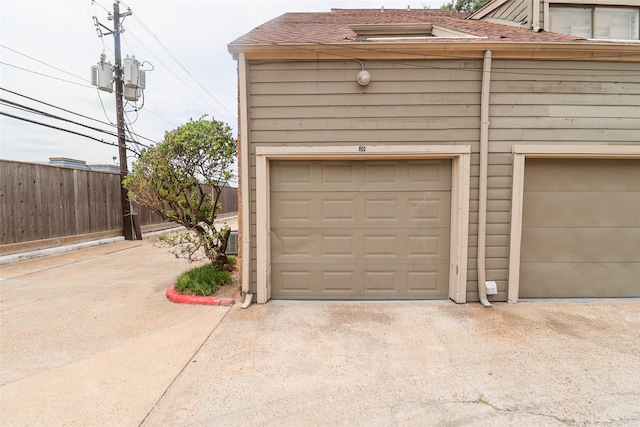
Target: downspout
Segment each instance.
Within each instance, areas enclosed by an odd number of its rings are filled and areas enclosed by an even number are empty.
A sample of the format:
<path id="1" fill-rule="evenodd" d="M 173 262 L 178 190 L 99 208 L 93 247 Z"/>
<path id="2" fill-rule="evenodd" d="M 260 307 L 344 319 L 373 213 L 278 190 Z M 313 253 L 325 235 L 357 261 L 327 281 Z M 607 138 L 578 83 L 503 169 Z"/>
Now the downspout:
<path id="1" fill-rule="evenodd" d="M 486 266 L 485 262 L 486 250 L 486 225 L 487 203 L 488 150 L 489 128 L 489 102 L 491 71 L 491 58 L 492 52 L 488 49 L 484 55 L 483 72 L 481 92 L 480 154 L 479 187 L 478 230 L 477 259 L 478 293 L 481 304 L 485 307 L 491 307 L 491 303 L 487 300 L 486 285 Z"/>
<path id="2" fill-rule="evenodd" d="M 540 4 L 541 0 L 532 0 L 533 4 L 532 13 L 532 30 L 535 32 L 540 32 L 541 29 L 539 24 L 540 22 Z"/>
<path id="3" fill-rule="evenodd" d="M 241 308 L 248 308 L 254 298 L 250 288 L 250 270 L 251 266 L 250 261 L 251 257 L 250 222 L 251 215 L 250 206 L 251 199 L 250 194 L 250 164 L 249 159 L 250 155 L 249 142 L 248 104 L 247 63 L 246 57 L 244 53 L 240 53 L 238 57 L 238 74 L 239 80 L 238 84 L 239 98 L 238 102 L 239 108 L 239 172 L 240 196 L 239 200 L 241 211 L 239 217 L 239 230 L 242 237 L 240 252 L 241 254 L 242 294 L 245 298 Z"/>

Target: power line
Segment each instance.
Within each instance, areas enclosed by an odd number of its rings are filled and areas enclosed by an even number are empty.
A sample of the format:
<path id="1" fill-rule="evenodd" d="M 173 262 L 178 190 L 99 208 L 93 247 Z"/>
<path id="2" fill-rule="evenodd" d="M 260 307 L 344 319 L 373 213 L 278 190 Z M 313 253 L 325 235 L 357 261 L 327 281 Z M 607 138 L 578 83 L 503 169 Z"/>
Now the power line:
<path id="1" fill-rule="evenodd" d="M 130 136 L 129 142 L 135 147 L 133 151 L 135 152 L 137 156 L 141 155 L 142 151 L 140 148 L 141 145 L 144 148 L 150 148 L 150 147 L 140 143 L 132 136 L 135 135 L 132 124 L 125 121 L 125 130 Z"/>
<path id="2" fill-rule="evenodd" d="M 151 110 L 148 107 L 144 110 L 147 112 L 151 114 L 157 118 L 164 121 L 173 127 L 177 127 L 177 125 L 158 115 Z"/>
<path id="3" fill-rule="evenodd" d="M 153 52 L 148 48 L 146 47 L 144 43 L 135 36 L 131 31 L 127 31 L 127 35 L 129 35 L 139 42 L 142 46 L 146 48 L 149 53 L 161 64 L 179 81 L 188 89 L 202 101 L 207 105 L 216 113 L 221 114 L 219 110 L 208 102 L 197 92 L 183 80 L 168 66 Z"/>
<path id="4" fill-rule="evenodd" d="M 1 104 L 27 112 L 62 121 L 83 127 L 85 128 L 112 136 L 117 136 L 117 133 L 82 124 L 77 122 L 44 112 L 15 102 L 0 98 L 0 102 Z"/>
<path id="5" fill-rule="evenodd" d="M 83 134 L 78 132 L 63 128 L 36 121 L 22 117 L 13 115 L 5 112 L 0 111 L 0 115 L 2 115 L 19 120 L 39 125 L 61 131 L 69 133 L 86 138 L 97 141 L 106 145 L 115 146 L 113 147 L 118 147 L 118 144 L 102 140 L 89 135 Z"/>
<path id="6" fill-rule="evenodd" d="M 52 68 L 56 70 L 64 73 L 81 80 L 89 83 L 89 79 L 81 77 L 52 65 L 45 62 L 37 59 L 4 45 L 0 44 L 0 48 L 1 47 L 18 54 L 30 59 L 34 61 Z"/>
<path id="7" fill-rule="evenodd" d="M 134 15 L 134 19 L 141 25 L 146 32 L 152 36 L 163 49 L 202 89 L 219 105 L 233 117 L 235 114 L 230 111 L 213 95 L 206 89 L 202 83 L 195 78 L 192 74 L 166 47 L 160 40 L 138 16 Z"/>
<path id="8" fill-rule="evenodd" d="M 107 119 L 112 126 L 116 126 L 116 124 L 111 121 L 106 110 L 101 96 L 100 89 L 96 87 L 97 94 L 104 114 Z"/>
<path id="9" fill-rule="evenodd" d="M 83 84 L 68 80 L 56 77 L 46 74 L 34 71 L 26 68 L 20 67 L 15 65 L 0 61 L 0 64 L 4 65 L 24 71 L 41 76 L 71 84 L 89 88 L 94 89 L 94 86 Z M 147 109 L 151 114 L 175 127 L 175 125 L 155 113 L 153 113 Z M 105 116 L 109 121 L 109 118 L 106 112 L 102 103 L 102 99 L 100 97 L 100 101 L 103 107 L 103 111 L 105 111 Z M 153 140 L 140 136 L 141 138 L 154 142 Z M 116 126 L 111 121 L 109 125 Z M 67 72 L 67 74 L 73 74 Z M 97 120 L 96 118 L 91 120 Z M 79 114 L 75 113 L 71 112 L 74 114 Z"/>
<path id="10" fill-rule="evenodd" d="M 64 118 L 41 111 L 15 102 L 0 98 L 0 103 L 27 112 L 62 121 L 86 128 L 94 131 L 117 137 L 117 133 L 94 127 L 77 122 Z M 137 144 L 147 147 L 147 146 L 141 143 L 137 142 Z"/>
<path id="11" fill-rule="evenodd" d="M 229 114 L 228 118 L 232 119 L 235 118 L 234 113 L 227 109 L 223 103 L 221 102 L 199 81 L 193 75 L 168 49 L 146 24 L 139 18 L 137 14 L 133 14 L 133 17 L 140 25 L 183 70 L 193 81 L 197 83 L 200 88 L 214 100 L 219 106 Z M 197 96 L 215 112 L 217 113 L 221 113 L 218 109 L 205 100 L 185 82 L 150 49 L 138 38 L 129 29 L 127 33 L 128 33 L 142 46 L 152 55 L 187 88 Z M 123 1 L 122 4 L 128 7 Z"/>
<path id="12" fill-rule="evenodd" d="M 28 96 L 8 89 L 1 87 L 0 86 L 0 90 L 5 91 L 14 95 L 25 98 L 32 101 L 37 102 L 50 107 L 55 108 L 68 113 L 104 124 L 111 125 L 113 123 L 106 122 L 78 113 L 72 111 L 40 100 Z"/>
<path id="13" fill-rule="evenodd" d="M 114 127 L 116 127 L 114 123 L 109 122 L 105 122 L 70 110 L 48 103 L 8 89 L 1 87 L 0 86 L 0 90 L 10 93 L 17 96 L 22 97 L 27 99 L 50 107 L 55 108 L 68 113 L 90 120 L 107 125 Z M 141 135 L 135 134 L 139 138 L 146 140 L 150 142 L 155 143 L 156 141 L 145 137 Z M 10 101 L 6 102 L 14 103 Z M 52 114 L 51 117 L 55 117 Z M 39 110 L 31 109 L 37 111 Z M 71 123 L 76 123 L 75 121 Z M 15 103 L 13 104 L 20 105 Z"/>
<path id="14" fill-rule="evenodd" d="M 111 12 L 112 11 L 108 9 L 101 4 L 97 1 L 96 0 L 92 0 L 91 3 L 91 4 L 96 5 L 103 9 L 105 11 L 110 14 Z"/>
<path id="15" fill-rule="evenodd" d="M 80 83 L 57 77 L 15 65 L 0 61 L 0 64 L 34 74 L 56 80 L 84 87 L 94 88 L 93 86 Z M 0 47 L 4 48 L 37 62 L 81 80 L 88 82 L 89 80 L 81 77 L 16 50 L 4 45 L 0 44 Z M 203 98 L 176 74 L 153 53 L 147 48 L 148 51 L 155 57 L 186 87 L 217 113 L 220 112 Z M 147 108 L 150 114 L 164 121 L 174 127 L 177 126 L 168 120 L 151 111 Z M 115 126 L 109 118 L 104 107 L 101 97 L 100 100 L 105 116 L 109 121 L 110 125 Z M 209 93 L 210 96 L 231 114 L 230 119 L 235 119 L 234 115 L 227 110 L 215 97 Z M 93 0 L 92 4 L 96 5 L 108 12 L 111 12 L 103 6 L 97 1 Z M 99 121 L 99 120 L 80 115 L 77 113 L 62 109 L 62 110 L 93 120 Z M 155 141 L 140 135 L 136 136 L 154 143 Z M 166 49 L 160 42 L 156 36 L 147 29 L 163 48 Z M 132 34 L 132 35 L 143 47 L 147 47 L 141 41 Z M 176 58 L 167 51 L 177 63 L 178 62 Z M 179 65 L 190 75 L 191 75 L 180 63 Z M 140 20 L 141 26 L 146 27 L 146 25 Z M 106 47 L 104 41 L 101 36 L 103 47 Z"/>
<path id="16" fill-rule="evenodd" d="M 68 80 L 56 77 L 42 73 L 31 70 L 11 64 L 4 62 L 0 61 L 0 64 L 15 68 L 24 71 L 42 76 L 53 79 L 80 86 L 84 87 L 88 87 L 92 88 L 92 86 L 75 82 Z"/>
<path id="17" fill-rule="evenodd" d="M 92 17 L 93 22 L 97 32 L 99 38 L 102 45 L 103 51 L 108 50 L 111 54 L 115 53 L 105 44 L 102 31 L 99 27 L 99 22 L 97 19 L 97 6 L 101 7 L 105 11 L 110 14 L 111 12 L 95 0 L 92 0 L 89 10 L 90 10 L 92 5 L 94 10 L 94 14 Z M 88 13 L 90 11 L 87 11 L 87 15 Z"/>

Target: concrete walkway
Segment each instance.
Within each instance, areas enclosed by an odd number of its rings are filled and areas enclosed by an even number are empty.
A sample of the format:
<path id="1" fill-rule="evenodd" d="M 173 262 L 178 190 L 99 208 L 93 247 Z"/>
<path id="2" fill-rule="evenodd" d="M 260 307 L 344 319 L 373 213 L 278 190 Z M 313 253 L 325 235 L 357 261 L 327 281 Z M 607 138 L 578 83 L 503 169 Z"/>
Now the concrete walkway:
<path id="1" fill-rule="evenodd" d="M 193 266 L 169 254 L 166 249 L 153 246 L 154 238 L 141 241 L 121 242 L 0 266 L 1 305 L 0 316 L 0 424 L 4 426 L 63 426 L 135 426 L 141 422 L 228 312 L 229 308 L 175 304 L 166 300 L 165 291 L 179 273 Z"/>
<path id="2" fill-rule="evenodd" d="M 178 273 L 192 267 L 148 241 L 118 243 L 0 266 L 0 426 L 211 426 L 264 425 L 283 426 L 492 425 L 591 425 L 640 426 L 640 300 L 522 302 L 516 305 L 498 304 L 488 310 L 477 304 L 459 305 L 449 302 L 271 302 L 246 309 L 172 304 L 163 294 Z"/>

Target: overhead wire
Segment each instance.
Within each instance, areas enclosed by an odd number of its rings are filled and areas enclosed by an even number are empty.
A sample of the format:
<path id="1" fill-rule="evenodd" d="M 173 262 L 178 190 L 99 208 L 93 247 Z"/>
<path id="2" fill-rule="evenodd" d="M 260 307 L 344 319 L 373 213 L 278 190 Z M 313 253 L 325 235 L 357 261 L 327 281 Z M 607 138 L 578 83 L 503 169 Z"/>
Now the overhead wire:
<path id="1" fill-rule="evenodd" d="M 84 78 L 43 61 L 26 54 L 10 47 L 0 44 L 1 47 L 34 61 L 81 80 L 85 82 L 89 82 L 89 79 Z M 85 87 L 93 88 L 94 86 L 86 84 L 83 84 L 32 70 L 26 68 L 0 61 L 1 64 L 27 72 L 63 82 Z M 114 127 L 115 125 L 111 120 L 106 112 L 102 98 L 99 99 L 105 116 Z M 98 2 L 94 0 L 92 4 L 99 6 L 106 11 L 110 11 L 107 9 Z M 100 36 L 104 51 L 105 48 L 112 52 L 105 44 L 102 36 Z M 157 114 L 153 114 L 157 117 L 160 118 Z M 166 120 L 161 118 L 162 120 Z"/>
<path id="2" fill-rule="evenodd" d="M 63 128 L 37 121 L 14 115 L 1 111 L 0 110 L 0 115 L 6 116 L 12 118 L 30 123 L 39 125 L 53 129 L 65 132 L 97 141 L 110 146 L 118 147 L 118 144 L 111 142 L 78 132 Z M 126 149 L 130 150 L 129 148 Z"/>
<path id="3" fill-rule="evenodd" d="M 221 107 L 228 113 L 232 116 L 235 114 L 230 111 L 212 94 L 206 88 L 200 81 L 193 76 L 193 75 L 169 50 L 142 20 L 142 19 L 135 14 L 134 13 L 133 17 L 142 27 L 147 33 L 153 37 L 156 41 L 163 49 L 200 87 L 202 89 Z"/>
<path id="4" fill-rule="evenodd" d="M 123 29 L 127 29 L 126 35 L 131 34 L 132 37 L 163 65 L 187 88 L 193 92 L 197 96 L 216 113 L 220 113 L 214 106 L 210 104 L 181 79 L 178 75 L 174 73 L 172 69 L 162 62 L 155 53 L 145 46 L 145 44 L 126 28 L 123 25 Z M 154 112 L 145 106 L 145 110 L 155 117 L 167 123 L 173 127 L 176 127 L 177 125 Z M 101 7 L 105 11 L 110 14 L 110 10 L 103 6 L 97 0 L 92 0 L 92 5 Z M 101 105 L 106 118 L 111 122 L 111 120 L 108 116 L 101 97 L 100 98 Z M 133 47 L 128 43 L 127 37 L 123 36 L 122 38 L 124 42 L 129 48 L 132 51 L 134 51 Z M 103 46 L 106 47 L 102 35 L 100 36 Z M 135 107 L 133 111 L 139 111 L 142 107 Z M 144 91 L 142 91 L 143 100 L 141 105 L 144 105 Z M 124 2 L 119 2 L 126 7 L 129 7 Z M 147 62 L 148 61 L 144 61 L 143 64 Z M 152 71 L 154 68 L 152 64 Z M 144 23 L 140 24 L 144 26 Z M 133 16 L 136 17 L 135 13 Z"/>
<path id="5" fill-rule="evenodd" d="M 29 100 L 35 102 L 45 105 L 49 107 L 57 109 L 65 112 L 71 114 L 90 120 L 103 124 L 111 126 L 116 127 L 115 123 L 102 121 L 89 116 L 84 115 L 43 101 L 17 92 L 6 88 L 0 87 L 0 90 Z M 138 134 L 135 134 L 136 137 L 146 140 L 150 142 L 155 143 L 156 141 Z"/>
<path id="6" fill-rule="evenodd" d="M 104 114 L 106 118 L 112 126 L 116 126 L 116 124 L 112 121 L 107 112 L 103 102 L 100 89 L 96 87 L 95 90 L 96 88 L 97 95 Z"/>
<path id="7" fill-rule="evenodd" d="M 106 134 L 111 136 L 118 137 L 118 133 L 113 131 L 109 131 L 84 124 L 68 119 L 45 112 L 34 108 L 30 107 L 2 98 L 0 98 L 0 103 L 4 105 L 25 111 L 31 113 L 58 120 L 68 123 L 86 128 L 97 132 Z M 130 141 L 143 146 L 147 147 L 146 145 L 142 144 L 137 141 L 130 139 Z"/>
<path id="8" fill-rule="evenodd" d="M 0 86 L 0 90 L 4 91 L 17 96 L 42 104 L 50 107 L 55 108 L 68 113 L 76 115 L 80 117 L 84 118 L 104 124 L 113 125 L 112 123 L 99 120 L 76 112 L 51 104 L 23 94 L 17 92 Z"/>
<path id="9" fill-rule="evenodd" d="M 90 80 L 79 76 L 74 74 L 52 65 L 21 52 L 4 45 L 0 43 L 0 47 L 1 47 L 15 53 L 34 61 L 49 67 L 66 74 L 76 78 L 85 82 L 90 82 Z"/>
<path id="10" fill-rule="evenodd" d="M 95 6 L 98 6 L 108 13 L 111 13 L 111 11 L 101 4 L 96 0 L 91 0 L 91 4 Z"/>
<path id="11" fill-rule="evenodd" d="M 168 124 L 175 128 L 178 126 L 177 124 L 173 123 L 166 119 L 158 115 L 147 107 L 146 109 L 145 107 L 145 111 L 150 114 L 161 120 L 165 121 Z"/>
<path id="12" fill-rule="evenodd" d="M 46 74 L 41 73 L 21 67 L 20 67 L 0 61 L 0 64 L 5 65 L 25 71 L 31 73 L 43 76 L 52 79 L 61 81 L 67 83 L 89 88 L 94 89 L 98 91 L 99 100 L 106 118 L 113 127 L 115 124 L 109 117 L 104 106 L 99 89 L 98 89 L 91 85 L 87 85 L 56 77 Z M 149 111 L 147 107 L 147 109 L 153 116 L 170 124 L 174 127 L 177 126 L 166 119 L 153 112 Z M 140 136 L 142 138 L 154 142 L 153 140 Z M 96 118 L 91 120 L 97 120 Z"/>
<path id="13" fill-rule="evenodd" d="M 221 112 L 207 101 L 196 91 L 190 86 L 179 76 L 173 71 L 173 69 L 163 62 L 155 53 L 145 46 L 145 44 L 130 31 L 127 31 L 127 36 L 131 36 L 143 46 L 144 46 L 151 55 L 161 64 L 179 81 L 189 90 L 195 95 L 204 103 L 208 106 L 217 114 L 221 114 Z"/>
<path id="14" fill-rule="evenodd" d="M 21 67 L 1 61 L 0 60 L 0 64 L 4 65 L 24 71 L 35 74 L 45 77 L 61 81 L 79 86 L 92 88 L 93 86 L 86 84 L 79 83 L 64 79 L 56 77 L 46 74 L 38 72 Z"/>
<path id="15" fill-rule="evenodd" d="M 231 120 L 235 119 L 235 115 L 204 86 L 169 50 L 158 37 L 138 16 L 135 12 L 132 16 L 139 24 L 160 46 L 178 65 L 196 84 L 228 114 L 228 116 L 208 102 L 197 92 L 181 78 L 149 48 L 128 28 L 126 35 L 130 35 L 167 69 L 177 79 L 188 89 L 197 96 L 216 113 L 226 117 Z M 126 45 L 130 47 L 124 36 Z M 124 2 L 120 2 L 125 6 L 128 7 Z"/>
<path id="16" fill-rule="evenodd" d="M 104 41 L 104 35 L 100 26 L 99 22 L 97 18 L 97 6 L 100 6 L 104 10 L 110 13 L 110 11 L 108 10 L 98 2 L 94 0 L 92 0 L 90 8 L 87 12 L 87 17 L 92 5 L 93 6 L 94 12 L 92 19 L 95 28 L 99 38 L 102 45 L 102 52 L 108 51 L 112 54 L 114 54 L 113 50 L 108 47 Z"/>
<path id="17" fill-rule="evenodd" d="M 40 110 L 8 99 L 0 98 L 1 105 L 29 113 L 38 115 L 70 124 L 79 126 L 111 136 L 117 137 L 117 133 L 113 131 L 102 129 Z M 71 129 L 45 123 L 2 111 L 1 115 L 11 118 L 88 138 L 109 145 L 116 146 L 118 145 Z M 5 88 L 0 89 L 13 95 L 27 99 L 83 118 L 116 127 L 108 116 L 101 97 L 100 102 L 107 119 L 108 123 L 25 95 Z M 148 145 L 141 143 L 140 138 L 154 143 L 158 142 L 138 134 L 134 131 L 130 117 L 125 114 L 125 118 L 129 123 L 125 125 L 126 139 L 135 147 L 132 149 L 127 147 L 128 150 L 139 155 L 142 147 L 147 149 Z M 73 81 L 5 62 L 0 62 L 0 64 L 33 74 L 75 85 L 92 88 L 92 85 L 84 84 Z M 89 79 L 84 78 L 47 63 L 10 47 L 0 44 L 1 47 L 36 62 L 85 82 L 89 82 Z M 150 111 L 152 115 L 172 125 L 174 124 L 155 113 Z M 101 7 L 108 12 L 106 8 L 94 1 L 93 4 Z M 103 38 L 100 37 L 104 48 L 106 48 Z M 141 108 L 135 108 L 136 113 Z"/>
<path id="18" fill-rule="evenodd" d="M 133 129 L 133 127 L 131 123 L 126 121 L 124 125 L 125 127 L 125 132 L 128 133 L 130 138 L 129 141 L 132 145 L 134 147 L 133 150 L 136 154 L 138 157 L 142 154 L 142 150 L 141 147 L 144 148 L 150 148 L 149 146 L 142 144 L 134 138 L 135 133 Z"/>

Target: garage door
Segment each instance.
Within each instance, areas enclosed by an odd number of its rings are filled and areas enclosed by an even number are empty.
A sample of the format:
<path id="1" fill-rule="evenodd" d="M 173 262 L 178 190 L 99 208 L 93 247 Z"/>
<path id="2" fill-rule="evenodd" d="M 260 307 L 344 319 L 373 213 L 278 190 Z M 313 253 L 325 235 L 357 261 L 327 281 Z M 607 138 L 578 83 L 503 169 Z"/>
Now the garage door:
<path id="1" fill-rule="evenodd" d="M 562 159 L 526 159 L 525 171 L 520 281 L 520 297 L 640 297 L 640 160 Z"/>
<path id="2" fill-rule="evenodd" d="M 285 299 L 447 299 L 451 205 L 451 160 L 347 161 L 271 161 L 271 275 L 272 297 Z"/>

